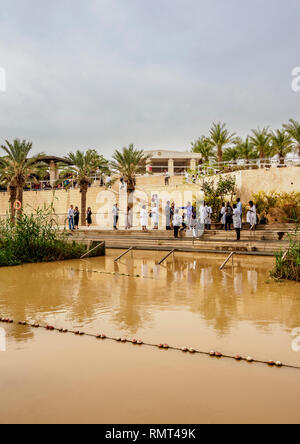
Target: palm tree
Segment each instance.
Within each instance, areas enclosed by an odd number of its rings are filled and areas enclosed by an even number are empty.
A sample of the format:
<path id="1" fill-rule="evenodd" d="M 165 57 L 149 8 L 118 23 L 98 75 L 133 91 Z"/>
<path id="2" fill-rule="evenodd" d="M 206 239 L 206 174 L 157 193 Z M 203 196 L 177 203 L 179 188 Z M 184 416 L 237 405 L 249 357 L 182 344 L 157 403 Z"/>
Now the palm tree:
<path id="1" fill-rule="evenodd" d="M 209 162 L 210 158 L 215 156 L 214 148 L 212 143 L 210 139 L 204 136 L 202 136 L 194 142 L 191 143 L 192 147 L 192 152 L 201 154 L 203 159 L 205 163 Z"/>
<path id="2" fill-rule="evenodd" d="M 136 175 L 145 171 L 147 159 L 150 157 L 146 156 L 143 150 L 139 150 L 135 149 L 133 144 L 130 144 L 128 148 L 124 147 L 122 151 L 115 150 L 111 164 L 112 169 L 119 173 L 123 178 L 127 185 L 128 204 L 130 194 L 135 190 L 136 180 Z"/>
<path id="3" fill-rule="evenodd" d="M 236 165 L 236 161 L 240 159 L 240 155 L 239 150 L 235 147 L 229 147 L 227 148 L 226 148 L 223 154 L 223 160 L 226 162 L 232 162 Z"/>
<path id="4" fill-rule="evenodd" d="M 44 163 L 39 160 L 43 154 L 39 154 L 30 158 L 27 157 L 32 149 L 32 143 L 15 139 L 12 144 L 6 140 L 6 145 L 1 146 L 5 153 L 5 156 L 1 159 L 0 166 L 1 183 L 7 186 L 9 192 L 10 212 L 12 224 L 15 222 L 15 202 L 18 201 L 21 203 L 21 208 L 18 212 L 18 214 L 22 214 L 23 192 L 26 181 L 32 176 L 38 176 L 41 172 L 41 170 L 45 170 L 46 166 Z"/>
<path id="5" fill-rule="evenodd" d="M 227 147 L 228 145 L 234 141 L 235 135 L 234 133 L 230 133 L 227 129 L 225 123 L 217 122 L 219 123 L 213 123 L 212 127 L 210 129 L 210 139 L 212 143 L 212 146 L 216 148 L 217 150 L 218 161 L 220 165 L 221 164 L 223 160 L 223 149 Z"/>
<path id="6" fill-rule="evenodd" d="M 289 122 L 289 124 L 286 124 L 283 126 L 284 128 L 293 140 L 296 146 L 297 151 L 298 149 L 298 154 L 300 158 L 300 122 L 295 121 L 294 119 L 290 119 Z"/>
<path id="7" fill-rule="evenodd" d="M 252 130 L 252 135 L 250 135 L 250 141 L 251 145 L 257 152 L 259 156 L 261 161 L 264 161 L 266 157 L 269 157 L 271 153 L 271 136 L 268 127 L 261 129 L 259 128 L 255 130 Z"/>
<path id="8" fill-rule="evenodd" d="M 78 150 L 74 153 L 70 152 L 66 158 L 68 165 L 63 169 L 62 174 L 64 177 L 71 174 L 76 178 L 78 182 L 81 195 L 81 225 L 84 226 L 86 225 L 86 210 L 87 194 L 88 188 L 91 183 L 91 176 L 98 170 L 102 168 L 107 168 L 108 163 L 102 156 L 98 154 L 96 150 L 89 149 L 85 152 Z"/>
<path id="9" fill-rule="evenodd" d="M 235 146 L 239 154 L 239 158 L 242 159 L 246 159 L 244 160 L 249 161 L 253 159 L 257 159 L 258 157 L 257 151 L 255 150 L 253 146 L 250 142 L 248 137 L 244 140 L 241 138 L 237 138 L 235 142 Z"/>
<path id="10" fill-rule="evenodd" d="M 284 165 L 287 154 L 293 151 L 293 141 L 291 136 L 287 133 L 285 129 L 281 130 L 277 129 L 276 132 L 271 132 L 271 136 L 272 152 L 273 155 L 278 155 L 280 162 L 281 165 Z"/>

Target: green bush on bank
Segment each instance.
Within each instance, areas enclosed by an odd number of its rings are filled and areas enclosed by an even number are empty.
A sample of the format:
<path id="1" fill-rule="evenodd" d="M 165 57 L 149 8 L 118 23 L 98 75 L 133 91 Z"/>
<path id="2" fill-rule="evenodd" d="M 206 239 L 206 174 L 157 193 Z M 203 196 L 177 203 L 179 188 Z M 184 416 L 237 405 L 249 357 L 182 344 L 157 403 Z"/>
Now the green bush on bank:
<path id="1" fill-rule="evenodd" d="M 282 279 L 293 280 L 299 282 L 300 280 L 300 242 L 298 236 L 299 232 L 297 228 L 295 235 L 290 236 L 289 247 L 286 252 L 280 252 L 276 254 L 276 261 L 272 276 L 278 279 Z"/>
<path id="2" fill-rule="evenodd" d="M 27 263 L 48 262 L 79 258 L 86 252 L 86 246 L 81 244 L 71 243 L 67 242 L 67 235 L 60 232 L 58 227 L 51 217 L 50 213 L 42 210 L 37 210 L 36 214 L 27 215 L 23 215 L 18 218 L 15 225 L 12 225 L 8 218 L 0 223 L 0 266 L 13 266 Z"/>

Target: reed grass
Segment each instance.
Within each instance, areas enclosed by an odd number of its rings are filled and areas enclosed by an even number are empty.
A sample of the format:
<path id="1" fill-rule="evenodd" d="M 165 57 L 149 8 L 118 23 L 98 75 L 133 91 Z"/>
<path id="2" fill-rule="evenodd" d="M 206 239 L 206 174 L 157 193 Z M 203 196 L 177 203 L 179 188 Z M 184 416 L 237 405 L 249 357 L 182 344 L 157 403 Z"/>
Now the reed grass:
<path id="1" fill-rule="evenodd" d="M 80 258 L 85 252 L 87 247 L 81 244 L 68 242 L 67 232 L 62 232 L 59 228 L 52 216 L 51 208 L 47 209 L 37 209 L 34 214 L 29 215 L 23 214 L 16 221 L 14 226 L 8 218 L 0 223 L 0 266 L 13 266 L 28 263 L 48 262 Z"/>
<path id="2" fill-rule="evenodd" d="M 276 261 L 274 269 L 271 274 L 274 278 L 281 279 L 292 280 L 300 282 L 300 244 L 299 235 L 300 231 L 298 226 L 294 234 L 290 235 L 288 251 L 281 251 L 276 254 Z"/>

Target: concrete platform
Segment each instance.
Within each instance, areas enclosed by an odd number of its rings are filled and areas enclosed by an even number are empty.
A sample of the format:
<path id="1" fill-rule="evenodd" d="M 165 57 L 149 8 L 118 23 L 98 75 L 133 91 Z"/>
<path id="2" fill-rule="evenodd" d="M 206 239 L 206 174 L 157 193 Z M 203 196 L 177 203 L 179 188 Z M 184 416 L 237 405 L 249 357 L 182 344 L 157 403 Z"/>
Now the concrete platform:
<path id="1" fill-rule="evenodd" d="M 269 230 L 251 231 L 242 231 L 241 241 L 236 243 L 236 236 L 234 231 L 228 232 L 214 230 L 205 232 L 200 238 L 194 238 L 190 237 L 184 232 L 180 238 L 175 239 L 173 231 L 153 230 L 147 232 L 128 230 L 81 230 L 76 232 L 70 233 L 70 237 L 74 240 L 99 241 L 105 240 L 106 248 L 125 249 L 132 247 L 137 249 L 154 250 L 163 250 L 167 251 L 174 248 L 178 251 L 213 252 L 228 253 L 233 251 L 246 254 L 259 254 L 272 255 L 281 250 L 285 251 L 288 248 L 290 231 Z"/>

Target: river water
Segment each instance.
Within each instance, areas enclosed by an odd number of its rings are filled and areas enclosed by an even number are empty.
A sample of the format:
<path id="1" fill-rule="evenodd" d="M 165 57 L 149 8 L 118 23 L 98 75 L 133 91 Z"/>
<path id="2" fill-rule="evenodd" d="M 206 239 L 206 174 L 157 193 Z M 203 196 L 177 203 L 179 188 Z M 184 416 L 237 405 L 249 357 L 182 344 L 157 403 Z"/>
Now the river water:
<path id="1" fill-rule="evenodd" d="M 0 316 L 52 325 L 91 333 L 140 339 L 152 343 L 166 343 L 177 347 L 188 346 L 204 351 L 213 350 L 232 355 L 239 354 L 263 360 L 273 359 L 300 366 L 300 342 L 297 338 L 297 329 L 300 325 L 300 283 L 289 282 L 279 283 L 269 278 L 274 259 L 251 257 L 238 257 L 221 272 L 219 268 L 225 258 L 219 255 L 179 253 L 159 266 L 155 263 L 165 255 L 160 252 L 135 252 L 126 256 L 116 265 L 113 260 L 120 251 L 107 250 L 107 257 L 58 263 L 25 265 L 18 267 L 0 269 Z M 271 368 L 266 365 L 254 364 L 154 348 L 72 335 L 15 325 L 0 324 L 2 338 L 0 356 L 0 423 L 7 423 L 77 423 L 215 423 L 300 422 L 300 370 L 281 368 Z"/>

